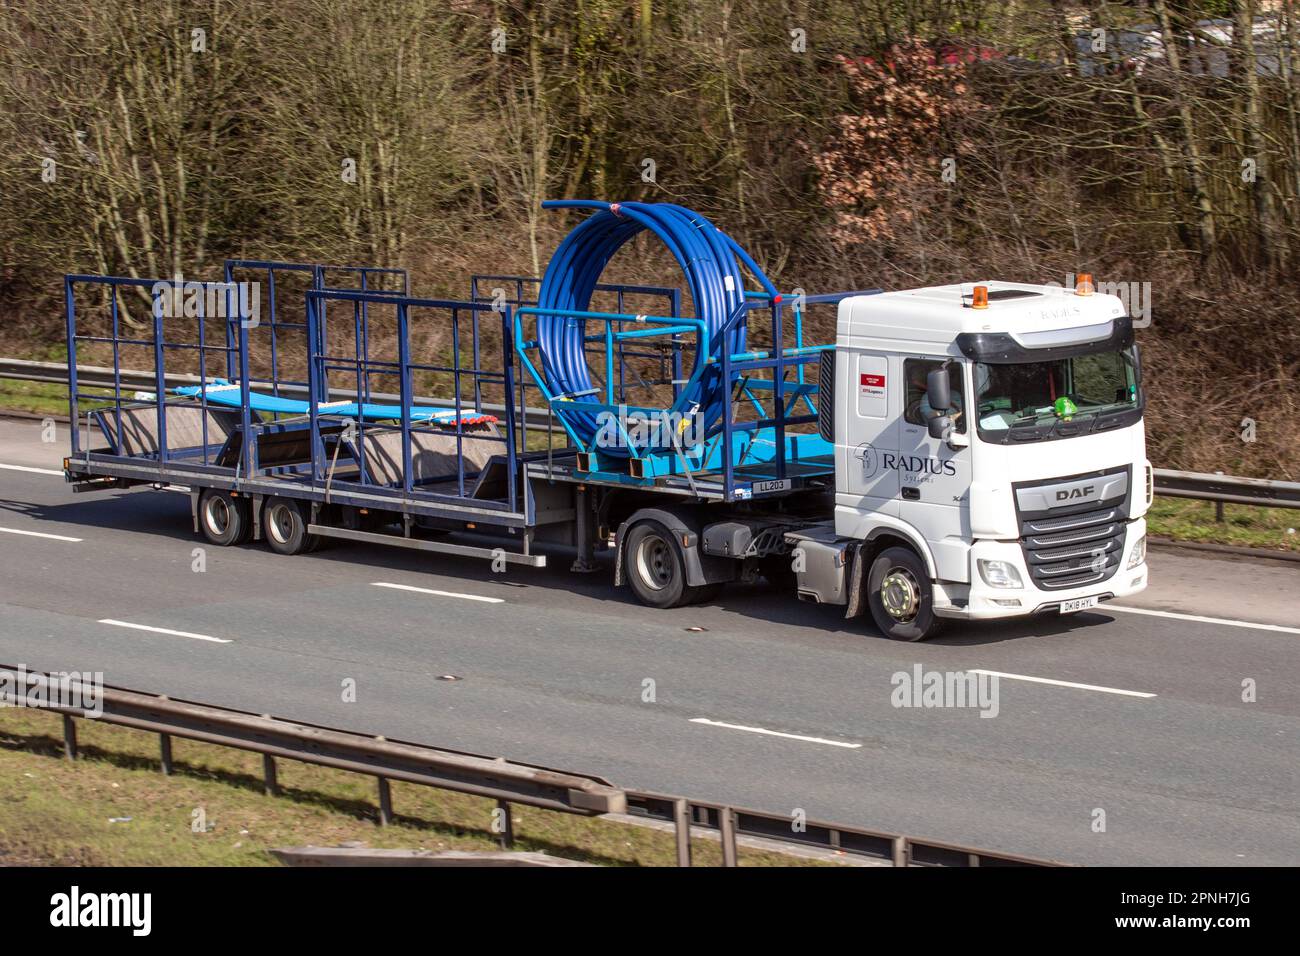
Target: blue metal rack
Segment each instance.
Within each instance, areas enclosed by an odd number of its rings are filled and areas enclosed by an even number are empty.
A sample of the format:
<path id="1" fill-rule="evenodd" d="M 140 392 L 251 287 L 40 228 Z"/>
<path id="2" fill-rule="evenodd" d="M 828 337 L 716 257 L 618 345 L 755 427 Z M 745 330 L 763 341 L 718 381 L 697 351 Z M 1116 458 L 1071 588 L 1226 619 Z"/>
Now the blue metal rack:
<path id="1" fill-rule="evenodd" d="M 122 479 L 185 482 L 207 476 L 222 487 L 275 495 L 289 481 L 310 500 L 354 504 L 451 518 L 469 506 L 487 522 L 526 528 L 534 507 L 519 466 L 534 476 L 539 455 L 545 455 L 547 481 L 595 482 L 650 491 L 662 486 L 703 499 L 733 501 L 792 491 L 834 472 L 831 448 L 815 431 L 819 385 L 806 372 L 828 346 L 804 344 L 804 310 L 865 292 L 792 297 L 749 291 L 718 331 L 683 313 L 679 289 L 602 283 L 617 312 L 541 309 L 534 304 L 537 279 L 515 276 L 474 276 L 469 302 L 411 297 L 405 271 L 230 259 L 222 282 L 198 284 L 201 302 L 222 301 L 216 315 L 204 304 L 188 317 L 165 316 L 157 304 L 166 280 L 74 275 L 65 279 L 72 416 L 97 424 L 109 447 L 82 447 L 80 429 L 73 429 L 73 455 L 114 467 Z M 591 325 L 582 337 L 583 352 L 598 372 L 591 394 L 559 395 L 548 385 L 538 341 L 526 331 L 544 313 Z M 704 379 L 726 384 L 727 412 L 704 433 L 683 437 L 676 425 L 693 423 L 688 394 Z M 537 390 L 569 444 L 530 453 L 524 409 L 529 388 Z M 79 347 L 111 345 L 114 386 L 102 392 L 78 388 L 75 370 Z M 631 455 L 611 456 L 572 426 L 572 414 L 604 414 Z M 125 350 L 151 356 L 153 392 L 143 396 L 122 387 Z M 450 355 L 442 360 L 413 354 L 412 328 L 448 330 Z M 419 383 L 437 379 L 449 388 L 451 422 L 433 421 Z M 256 323 L 239 309 L 238 283 L 251 277 L 259 283 L 263 313 Z M 106 326 L 102 333 L 78 326 L 87 294 L 100 297 Z M 420 471 L 435 435 L 452 463 L 433 479 Z M 751 334 L 745 352 L 711 349 L 715 335 L 728 336 L 743 322 Z M 627 416 L 672 416 L 669 429 L 631 435 Z M 128 295 L 151 305 L 152 316 L 143 329 L 125 322 Z M 148 447 L 123 445 L 127 417 L 137 425 L 147 417 Z M 182 360 L 202 384 L 180 393 L 170 372 Z M 370 451 L 392 448 L 392 469 L 372 474 Z M 192 409 L 181 420 L 190 438 L 177 440 L 168 422 L 176 407 Z M 377 309 L 390 319 L 397 340 L 374 338 Z M 642 386 L 667 398 L 662 405 L 628 400 Z M 498 428 L 479 428 L 488 407 L 498 410 Z M 648 300 L 664 305 L 659 315 L 630 311 Z M 301 314 L 289 310 L 283 298 L 290 291 L 305 306 Z M 508 283 L 504 300 L 486 289 L 490 282 Z M 376 395 L 396 391 L 396 405 L 382 406 Z M 636 363 L 658 363 L 659 371 L 637 372 Z M 304 450 L 300 458 L 284 451 L 297 441 Z M 394 409 L 391 419 L 374 414 L 376 406 Z M 471 442 L 479 458 L 465 456 Z M 289 367 L 307 369 L 305 380 Z"/>
<path id="2" fill-rule="evenodd" d="M 198 303 L 191 316 L 175 314 L 162 299 L 176 286 L 168 280 L 82 275 L 65 276 L 66 327 L 69 359 L 69 407 L 74 422 L 96 423 L 108 447 L 82 444 L 80 426 L 72 430 L 72 455 L 84 472 L 129 482 L 196 483 L 253 493 L 274 494 L 454 519 L 471 498 L 474 515 L 486 523 L 521 529 L 526 521 L 517 474 L 517 416 L 510 399 L 515 390 L 510 308 L 500 313 L 485 304 L 411 298 L 406 271 L 253 260 L 227 260 L 222 281 L 190 284 Z M 410 331 L 417 312 L 421 321 L 445 323 L 453 342 L 450 362 L 419 361 L 411 356 Z M 110 346 L 113 358 L 113 386 L 86 390 L 77 383 L 78 349 Z M 437 446 L 425 458 L 454 458 L 455 466 L 442 482 L 423 480 L 412 471 L 412 436 Z M 399 435 L 401 472 L 387 477 L 368 474 L 367 452 L 386 435 Z M 453 386 L 451 408 L 416 397 L 416 376 L 447 375 Z M 388 310 L 396 320 L 397 356 L 380 356 L 372 327 L 376 308 Z M 482 488 L 483 468 L 469 464 L 462 450 L 470 442 L 501 447 L 488 463 L 500 493 Z M 151 367 L 152 393 L 132 394 L 139 376 L 126 385 L 124 351 Z M 251 308 L 240 309 L 239 283 L 255 275 L 264 312 L 255 322 Z M 287 315 L 283 296 L 289 275 L 300 277 L 302 317 Z M 502 371 L 484 370 L 479 351 L 486 333 L 502 356 Z M 152 315 L 142 328 L 128 319 L 127 296 L 136 296 Z M 506 408 L 498 428 L 475 428 L 496 421 L 482 406 L 495 390 Z M 400 404 L 390 407 L 375 401 L 381 381 L 395 382 Z M 300 350 L 293 365 L 308 370 L 305 380 L 286 374 L 289 336 Z M 100 298 L 106 328 L 94 329 L 86 296 Z M 337 402 L 339 375 L 352 374 L 352 400 Z M 195 440 L 179 442 L 174 427 L 178 416 Z M 268 442 L 278 459 L 264 462 L 259 450 Z M 195 386 L 177 386 L 178 374 L 192 374 Z M 299 448 L 305 453 L 285 460 L 284 449 Z M 392 422 L 381 420 L 392 407 Z"/>
<path id="3" fill-rule="evenodd" d="M 621 339 L 613 356 L 613 373 L 606 369 L 608 381 L 616 381 L 616 396 L 625 402 L 630 389 L 670 385 L 675 396 L 679 394 L 683 383 L 683 341 L 678 337 L 674 337 L 661 348 L 650 350 L 635 347 L 636 343 Z M 476 274 L 471 277 L 471 301 L 508 305 L 516 309 L 536 306 L 541 279 L 537 277 L 497 274 Z M 603 296 L 613 296 L 615 313 L 625 313 L 629 302 L 661 302 L 671 317 L 681 314 L 681 289 L 667 287 L 611 283 L 598 283 L 594 292 Z M 658 363 L 658 376 L 649 381 L 633 371 L 637 379 L 629 384 L 627 378 L 632 359 Z M 521 363 L 515 370 L 520 407 L 529 408 L 529 391 L 537 389 L 530 375 L 524 375 Z M 523 447 L 528 447 L 528 421 L 526 415 L 521 422 Z M 588 355 L 599 354 L 599 347 L 588 342 Z M 553 449 L 553 429 L 548 435 L 548 448 Z"/>
<path id="4" fill-rule="evenodd" d="M 803 315 L 808 306 L 837 303 L 848 296 L 879 293 L 869 290 L 815 295 L 784 296 L 750 291 L 717 333 L 727 342 L 736 326 L 749 321 L 751 311 L 769 310 L 772 348 L 732 353 L 726 349 L 711 357 L 711 336 L 701 321 L 680 316 L 680 308 L 669 316 L 521 307 L 515 311 L 515 345 L 523 367 L 578 451 L 578 472 L 589 479 L 649 487 L 668 477 L 684 477 L 694 491 L 704 478 L 720 478 L 722 500 L 743 500 L 768 491 L 781 492 L 834 472 L 833 447 L 808 427 L 817 421 L 818 384 L 808 381 L 806 366 L 820 361 L 820 353 L 834 346 L 804 344 Z M 525 320 L 540 315 L 553 315 L 604 326 L 600 332 L 583 336 L 589 347 L 594 344 L 605 369 L 605 387 L 594 394 L 560 395 L 548 385 L 540 342 L 526 331 Z M 675 374 L 674 402 L 659 408 L 629 404 L 612 386 L 614 357 L 625 342 L 656 339 L 670 338 L 680 368 L 683 352 L 707 356 L 684 381 Z M 696 443 L 688 447 L 675 438 L 694 412 L 683 398 L 698 381 L 708 376 L 746 402 L 754 418 L 738 420 L 734 406 Z M 602 415 L 630 451 L 628 457 L 607 455 L 570 422 L 571 415 Z M 654 443 L 636 444 L 627 423 L 639 417 L 668 425 L 650 430 Z M 788 300 L 793 306 L 793 346 L 785 346 L 784 311 Z M 795 411 L 801 403 L 807 413 Z"/>
<path id="5" fill-rule="evenodd" d="M 423 498 L 453 504 L 470 497 L 474 489 L 466 483 L 480 474 L 466 467 L 466 418 L 488 419 L 483 406 L 484 386 L 496 385 L 507 408 L 514 393 L 514 364 L 510 331 L 511 311 L 508 306 L 499 312 L 487 304 L 416 298 L 393 293 L 315 289 L 307 292 L 307 319 L 313 345 L 308 362 L 311 382 L 309 419 L 312 438 L 311 477 L 315 486 L 334 488 L 331 454 L 338 440 L 328 440 L 322 426 L 337 419 L 328 402 L 331 373 L 352 373 L 358 403 L 372 402 L 374 379 L 397 379 L 400 415 L 396 425 L 366 422 L 364 416 L 348 417 L 355 443 L 356 478 L 339 480 L 340 486 L 355 485 L 374 491 L 378 486 L 366 467 L 368 434 L 399 433 L 402 459 L 400 488 L 392 489 L 405 497 L 419 490 L 412 465 L 412 409 L 418 406 L 413 378 L 418 372 L 451 376 L 456 461 L 454 494 L 443 484 L 437 491 L 422 489 Z M 413 311 L 442 313 L 451 331 L 452 355 L 450 364 L 414 361 L 410 353 L 410 333 Z M 518 508 L 516 417 L 511 408 L 503 417 L 504 435 L 473 435 L 474 440 L 501 443 L 504 460 L 506 493 L 503 501 L 475 500 L 478 507 L 515 512 Z M 397 354 L 395 360 L 377 358 L 371 354 L 370 307 L 376 305 L 393 309 L 397 326 Z M 331 353 L 328 348 L 329 303 L 351 303 L 353 354 Z M 500 372 L 483 370 L 480 353 L 483 332 L 479 319 L 491 316 L 500 326 L 502 356 Z M 466 365 L 460 340 L 467 328 L 472 345 L 471 363 Z"/>
<path id="6" fill-rule="evenodd" d="M 69 373 L 69 412 L 75 426 L 72 430 L 72 451 L 74 458 L 89 451 L 81 447 L 81 407 L 84 402 L 96 406 L 87 411 L 87 424 L 96 420 L 113 454 L 124 457 L 124 410 L 133 413 L 152 404 L 155 410 L 154 450 L 136 450 L 130 457 L 155 460 L 160 466 L 168 461 L 185 460 L 189 467 L 211 468 L 217 446 L 209 440 L 210 404 L 205 396 L 199 396 L 201 442 L 196 446 L 173 447 L 168 437 L 167 404 L 167 357 L 169 353 L 189 353 L 195 357 L 200 375 L 206 377 L 211 355 L 223 361 L 227 372 L 242 369 L 247 378 L 248 327 L 238 308 L 238 292 L 228 283 L 186 283 L 196 292 L 194 317 L 170 315 L 162 297 L 177 288 L 174 281 L 86 275 L 67 275 L 64 282 Z M 76 379 L 78 344 L 111 344 L 113 360 L 113 387 L 106 389 L 81 390 Z M 153 365 L 153 394 L 149 397 L 123 397 L 123 349 L 148 349 Z M 101 294 L 108 314 L 107 336 L 78 330 L 77 289 L 83 286 Z M 127 322 L 123 291 L 135 289 L 149 302 L 148 333 L 131 334 L 123 329 Z M 208 302 L 221 301 L 220 315 L 208 316 Z M 112 428 L 106 415 L 106 404 L 112 406 Z M 210 341 L 214 334 L 220 344 Z"/>

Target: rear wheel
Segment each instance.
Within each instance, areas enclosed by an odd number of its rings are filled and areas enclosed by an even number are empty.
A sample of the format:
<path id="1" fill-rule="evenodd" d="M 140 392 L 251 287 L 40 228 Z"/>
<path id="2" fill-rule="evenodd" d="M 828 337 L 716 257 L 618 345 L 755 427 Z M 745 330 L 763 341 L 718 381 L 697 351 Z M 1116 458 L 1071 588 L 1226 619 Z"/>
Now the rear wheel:
<path id="1" fill-rule="evenodd" d="M 869 607 L 876 625 L 887 638 L 905 641 L 920 641 L 935 635 L 941 629 L 942 621 L 934 615 L 929 575 L 919 557 L 909 548 L 893 547 L 884 550 L 875 558 L 869 570 L 867 581 Z"/>
<path id="2" fill-rule="evenodd" d="M 638 523 L 630 530 L 625 548 L 626 571 L 630 587 L 640 603 L 652 607 L 669 608 L 688 603 L 689 591 L 686 581 L 684 557 L 674 535 L 658 521 L 649 520 Z"/>
<path id="3" fill-rule="evenodd" d="M 248 540 L 252 533 L 251 504 L 248 498 L 232 497 L 230 493 L 214 489 L 203 489 L 198 500 L 199 525 L 204 537 L 213 544 L 221 546 L 232 546 Z"/>
<path id="4" fill-rule="evenodd" d="M 308 533 L 306 518 L 302 507 L 294 500 L 274 496 L 264 502 L 262 510 L 262 526 L 263 536 L 268 546 L 278 554 L 293 555 L 314 550 L 319 542 L 318 536 Z"/>
<path id="5" fill-rule="evenodd" d="M 658 521 L 648 520 L 637 523 L 629 532 L 624 552 L 625 571 L 632 590 L 640 603 L 650 607 L 671 608 L 710 600 L 722 590 L 722 584 L 718 583 L 691 586 L 686 583 L 686 563 L 682 548 L 676 536 Z"/>

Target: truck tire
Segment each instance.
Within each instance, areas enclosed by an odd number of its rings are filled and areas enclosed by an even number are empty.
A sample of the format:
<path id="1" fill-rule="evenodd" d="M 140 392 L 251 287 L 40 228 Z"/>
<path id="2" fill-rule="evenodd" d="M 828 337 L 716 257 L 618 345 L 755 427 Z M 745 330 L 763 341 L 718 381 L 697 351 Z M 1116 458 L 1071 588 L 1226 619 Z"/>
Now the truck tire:
<path id="1" fill-rule="evenodd" d="M 301 506 L 295 500 L 279 497 L 271 497 L 264 501 L 262 509 L 262 527 L 263 537 L 269 548 L 278 554 L 295 555 L 315 550 L 319 542 L 319 536 L 307 533 L 307 521 Z"/>
<path id="2" fill-rule="evenodd" d="M 243 497 L 233 497 L 227 492 L 211 488 L 201 491 L 198 502 L 199 529 L 210 543 L 221 546 L 233 546 L 247 541 L 252 532 L 251 501 Z"/>
<path id="3" fill-rule="evenodd" d="M 673 534 L 659 521 L 645 520 L 635 524 L 628 533 L 624 549 L 624 561 L 628 582 L 638 601 L 644 605 L 659 608 L 671 608 L 690 603 L 697 595 L 686 583 L 685 564 L 680 545 Z"/>
<path id="4" fill-rule="evenodd" d="M 867 575 L 867 597 L 872 616 L 879 630 L 888 638 L 905 641 L 920 641 L 935 635 L 941 629 L 942 621 L 933 614 L 931 581 L 924 565 L 914 551 L 905 547 L 892 547 L 884 550 L 873 560 Z"/>

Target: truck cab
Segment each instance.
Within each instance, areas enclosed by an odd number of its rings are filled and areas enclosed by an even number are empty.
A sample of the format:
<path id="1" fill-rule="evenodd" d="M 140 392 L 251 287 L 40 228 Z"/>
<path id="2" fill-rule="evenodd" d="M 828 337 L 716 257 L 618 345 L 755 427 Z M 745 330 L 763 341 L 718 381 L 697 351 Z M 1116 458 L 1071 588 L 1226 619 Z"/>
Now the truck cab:
<path id="1" fill-rule="evenodd" d="M 1131 319 L 1119 297 L 1093 293 L 1090 279 L 1083 276 L 1077 289 L 1001 282 L 949 285 L 847 298 L 839 304 L 834 371 L 835 539 L 862 549 L 860 587 L 877 625 L 891 637 L 915 640 L 932 635 L 946 619 L 986 620 L 1046 612 L 1071 613 L 1146 587 L 1145 516 L 1152 497 L 1152 472 L 1145 453 L 1141 372 Z"/>

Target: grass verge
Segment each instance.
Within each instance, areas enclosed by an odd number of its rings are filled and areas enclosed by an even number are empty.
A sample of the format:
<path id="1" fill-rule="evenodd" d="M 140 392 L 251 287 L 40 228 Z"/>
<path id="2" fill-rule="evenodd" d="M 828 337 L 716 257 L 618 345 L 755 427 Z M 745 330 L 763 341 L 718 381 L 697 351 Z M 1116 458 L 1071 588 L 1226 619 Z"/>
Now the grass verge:
<path id="1" fill-rule="evenodd" d="M 0 710 L 0 865 L 199 865 L 240 866 L 275 865 L 271 847 L 360 843 L 377 848 L 482 851 L 499 849 L 490 828 L 495 801 L 399 782 L 391 783 L 395 820 L 391 826 L 377 827 L 375 778 L 284 760 L 278 761 L 279 797 L 263 795 L 261 755 L 174 738 L 174 774 L 168 778 L 160 773 L 157 736 L 88 720 L 77 721 L 80 757 L 74 763 L 63 756 L 60 716 L 49 712 L 7 708 Z M 606 865 L 674 865 L 673 834 L 620 823 L 516 806 L 514 810 L 515 848 Z M 742 848 L 741 865 L 817 865 L 814 861 Z M 696 865 L 721 865 L 720 846 L 712 840 L 692 841 Z"/>
<path id="2" fill-rule="evenodd" d="M 1261 507 L 1233 504 L 1224 504 L 1224 522 L 1215 521 L 1215 506 L 1213 502 L 1157 496 L 1147 515 L 1148 534 L 1189 542 L 1209 543 L 1292 552 L 1300 552 L 1300 516 L 1294 509 Z"/>
<path id="3" fill-rule="evenodd" d="M 48 383 L 4 379 L 0 379 L 0 409 L 46 414 L 68 415 L 68 391 L 66 386 Z"/>

